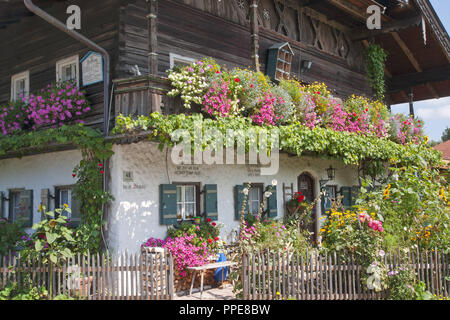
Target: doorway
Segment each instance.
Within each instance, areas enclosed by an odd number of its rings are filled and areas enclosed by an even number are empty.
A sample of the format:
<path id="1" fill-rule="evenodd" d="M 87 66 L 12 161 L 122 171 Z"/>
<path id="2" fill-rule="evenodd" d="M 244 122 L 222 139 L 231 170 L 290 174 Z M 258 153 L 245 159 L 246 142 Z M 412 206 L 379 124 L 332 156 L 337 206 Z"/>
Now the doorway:
<path id="1" fill-rule="evenodd" d="M 307 173 L 302 173 L 298 178 L 298 192 L 301 192 L 305 196 L 305 200 L 311 203 L 315 200 L 315 180 L 311 174 Z M 316 216 L 316 205 L 311 212 L 312 223 L 308 226 L 307 230 L 313 233 L 312 239 L 315 241 L 317 240 L 316 229 L 316 223 L 317 225 Z"/>

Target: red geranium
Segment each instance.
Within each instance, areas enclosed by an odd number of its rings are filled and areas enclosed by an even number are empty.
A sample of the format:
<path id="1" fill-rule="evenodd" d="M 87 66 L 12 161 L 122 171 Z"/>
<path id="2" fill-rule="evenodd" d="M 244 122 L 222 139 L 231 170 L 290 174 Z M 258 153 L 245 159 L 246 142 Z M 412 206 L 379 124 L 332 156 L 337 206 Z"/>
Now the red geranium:
<path id="1" fill-rule="evenodd" d="M 305 200 L 305 196 L 304 195 L 303 196 L 301 192 L 297 192 L 295 193 L 293 198 L 297 200 L 297 201 L 301 203 Z"/>
<path id="2" fill-rule="evenodd" d="M 240 80 L 239 78 L 235 78 L 234 80 L 237 84 L 238 82 L 239 84 Z"/>
<path id="3" fill-rule="evenodd" d="M 208 218 L 207 221 L 208 223 L 212 221 L 211 218 Z"/>
<path id="4" fill-rule="evenodd" d="M 211 244 L 213 240 L 210 238 L 209 237 L 208 242 Z"/>
<path id="5" fill-rule="evenodd" d="M 213 221 L 212 226 L 214 226 L 215 228 L 216 224 L 215 221 L 214 223 Z"/>
<path id="6" fill-rule="evenodd" d="M 215 238 L 216 243 L 219 239 L 218 237 L 215 237 Z"/>

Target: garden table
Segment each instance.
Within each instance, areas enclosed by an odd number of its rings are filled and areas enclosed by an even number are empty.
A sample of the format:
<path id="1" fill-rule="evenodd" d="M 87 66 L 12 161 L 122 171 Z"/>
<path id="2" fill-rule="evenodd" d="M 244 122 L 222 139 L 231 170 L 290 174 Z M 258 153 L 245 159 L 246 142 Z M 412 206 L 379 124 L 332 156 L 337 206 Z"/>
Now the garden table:
<path id="1" fill-rule="evenodd" d="M 186 268 L 189 270 L 194 270 L 192 278 L 190 291 L 190 295 L 192 294 L 193 286 L 195 278 L 197 271 L 199 271 L 201 275 L 200 300 L 202 296 L 203 288 L 204 272 L 209 269 L 216 269 L 216 268 L 233 266 L 237 264 L 236 262 L 226 261 L 222 261 L 224 262 L 220 262 L 210 263 L 202 266 L 194 267 L 190 267 Z M 223 276 L 224 272 L 222 270 L 222 284 L 223 282 Z"/>

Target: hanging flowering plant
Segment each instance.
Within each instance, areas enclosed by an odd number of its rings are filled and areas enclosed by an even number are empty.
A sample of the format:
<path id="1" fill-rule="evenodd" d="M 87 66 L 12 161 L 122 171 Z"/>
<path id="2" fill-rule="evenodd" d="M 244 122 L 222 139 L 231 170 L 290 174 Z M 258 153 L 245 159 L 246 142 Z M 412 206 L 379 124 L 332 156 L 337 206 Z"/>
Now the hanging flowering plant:
<path id="1" fill-rule="evenodd" d="M 7 135 L 15 133 L 23 129 L 28 122 L 25 118 L 25 106 L 22 102 L 18 101 L 16 102 L 11 102 L 7 105 L 3 106 L 0 106 L 0 129 L 2 134 L 6 136 Z"/>
<path id="2" fill-rule="evenodd" d="M 41 90 L 38 94 L 30 94 L 29 97 L 23 97 L 21 101 L 11 102 L 6 106 L 0 107 L 0 129 L 3 135 L 7 135 L 20 132 L 20 130 L 27 129 L 35 130 L 42 127 L 59 127 L 66 123 L 83 123 L 83 116 L 92 110 L 86 98 L 84 93 L 71 83 L 57 83 L 55 84 L 49 84 L 46 88 Z"/>
<path id="3" fill-rule="evenodd" d="M 209 86 L 206 78 L 215 74 L 220 74 L 220 67 L 214 63 L 212 59 L 203 59 L 180 69 L 175 68 L 174 70 L 169 71 L 168 77 L 171 83 L 174 88 L 167 95 L 171 97 L 180 96 L 184 103 L 185 108 L 190 109 L 193 104 L 201 105 L 205 94 Z"/>
<path id="4" fill-rule="evenodd" d="M 51 85 L 49 84 L 46 89 L 42 89 L 40 94 L 32 94 L 28 97 L 23 99 L 23 102 L 27 104 L 26 112 L 27 114 L 27 121 L 30 121 L 33 129 L 36 129 L 43 126 L 49 126 L 53 127 L 62 126 L 66 122 L 83 123 L 82 116 L 90 111 L 91 107 L 85 97 L 84 93 L 71 83 L 59 83 Z"/>

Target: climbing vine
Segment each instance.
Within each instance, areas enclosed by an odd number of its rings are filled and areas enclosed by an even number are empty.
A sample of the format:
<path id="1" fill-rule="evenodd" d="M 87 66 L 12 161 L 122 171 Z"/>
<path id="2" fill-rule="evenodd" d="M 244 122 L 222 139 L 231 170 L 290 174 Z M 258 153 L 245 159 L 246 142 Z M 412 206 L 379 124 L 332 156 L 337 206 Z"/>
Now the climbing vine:
<path id="1" fill-rule="evenodd" d="M 52 146 L 63 144 L 72 145 L 76 146 L 82 153 L 82 159 L 78 165 L 74 168 L 72 176 L 77 180 L 74 192 L 76 196 L 82 203 L 81 211 L 82 219 L 82 223 L 76 232 L 77 246 L 78 251 L 84 253 L 89 250 L 92 254 L 96 252 L 101 248 L 101 232 L 103 224 L 103 206 L 112 199 L 111 195 L 103 190 L 104 161 L 113 155 L 112 144 L 106 142 L 98 130 L 78 124 L 79 125 L 64 125 L 58 128 L 50 128 L 46 130 L 27 132 L 15 135 L 6 136 L 0 139 L 0 155 L 12 154 L 15 156 L 21 157 L 36 151 L 41 151 L 45 149 L 52 149 Z"/>
<path id="2" fill-rule="evenodd" d="M 367 76 L 370 84 L 372 88 L 376 91 L 377 99 L 382 100 L 384 99 L 385 89 L 385 77 L 384 73 L 385 63 L 387 58 L 387 54 L 385 50 L 380 46 L 376 44 L 370 44 L 366 50 L 366 62 Z"/>

